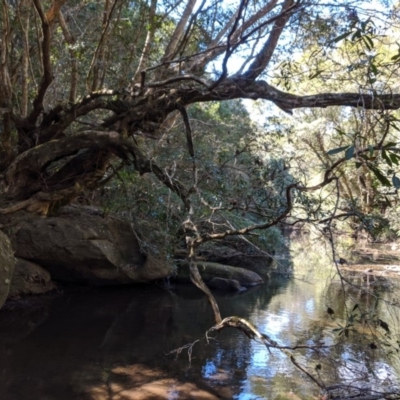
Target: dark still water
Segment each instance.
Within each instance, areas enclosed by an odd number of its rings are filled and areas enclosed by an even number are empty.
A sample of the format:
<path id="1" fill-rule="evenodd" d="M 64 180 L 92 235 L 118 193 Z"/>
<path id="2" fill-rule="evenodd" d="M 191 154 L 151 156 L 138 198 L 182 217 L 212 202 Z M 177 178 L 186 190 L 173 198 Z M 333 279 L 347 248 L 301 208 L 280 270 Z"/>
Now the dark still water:
<path id="1" fill-rule="evenodd" d="M 304 374 L 293 366 L 287 355 L 275 350 L 269 351 L 262 345 L 253 341 L 234 329 L 227 329 L 206 345 L 203 334 L 214 324 L 210 307 L 199 291 L 191 286 L 178 286 L 169 291 L 154 287 L 122 287 L 110 289 L 96 289 L 29 300 L 29 304 L 11 303 L 0 312 L 0 400 L 65 400 L 86 399 L 90 400 L 167 399 L 317 399 L 321 392 Z M 281 256 L 278 262 L 294 267 L 294 278 L 273 278 L 264 285 L 235 296 L 216 296 L 223 316 L 237 315 L 248 319 L 271 338 L 284 345 L 336 345 L 317 354 L 309 350 L 294 353 L 298 362 L 322 378 L 328 384 L 349 383 L 374 389 L 396 390 L 400 374 L 399 358 L 393 346 L 399 338 L 396 307 L 392 307 L 398 297 L 397 285 L 382 289 L 370 287 L 371 295 L 363 295 L 357 290 L 349 291 L 351 298 L 342 298 L 342 287 L 335 276 L 334 267 L 327 256 L 323 244 L 307 243 L 292 243 L 291 255 Z M 347 324 L 355 303 L 363 310 L 374 308 L 372 314 L 389 323 L 391 334 L 385 336 L 386 330 L 370 325 L 364 325 L 349 329 L 348 337 L 338 338 L 337 328 Z M 177 357 L 166 353 L 200 339 L 189 354 L 186 348 Z M 372 350 L 371 343 L 378 343 L 375 334 L 388 345 Z M 332 318 L 326 311 L 328 306 L 336 311 Z M 385 300 L 375 300 L 379 293 Z"/>

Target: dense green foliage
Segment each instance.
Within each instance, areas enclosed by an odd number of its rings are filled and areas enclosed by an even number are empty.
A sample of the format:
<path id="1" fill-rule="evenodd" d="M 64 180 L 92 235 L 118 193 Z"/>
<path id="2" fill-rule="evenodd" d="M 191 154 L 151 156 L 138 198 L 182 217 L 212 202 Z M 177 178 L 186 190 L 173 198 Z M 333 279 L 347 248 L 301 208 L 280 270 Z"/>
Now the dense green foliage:
<path id="1" fill-rule="evenodd" d="M 194 230 L 222 232 L 227 229 L 242 228 L 266 219 L 273 219 L 277 211 L 284 208 L 286 200 L 284 194 L 285 187 L 293 181 L 288 172 L 283 158 L 277 158 L 265 150 L 266 146 L 260 138 L 261 134 L 240 101 L 230 101 L 222 103 L 212 103 L 193 106 L 189 111 L 192 126 L 193 142 L 196 149 L 196 167 L 193 171 L 193 161 L 188 154 L 186 147 L 182 147 L 182 122 L 177 121 L 167 136 L 148 148 L 149 158 L 164 168 L 172 178 L 178 177 L 181 182 L 189 186 L 196 182 L 192 197 L 193 211 L 189 221 L 186 216 L 186 211 L 179 198 L 157 180 L 147 175 L 140 176 L 135 170 L 129 169 L 119 172 L 117 178 L 107 184 L 98 196 L 98 200 L 106 211 L 118 212 L 131 218 L 140 233 L 144 249 L 153 253 L 164 252 L 170 261 L 174 251 L 185 243 L 184 236 Z M 282 239 L 280 232 L 276 227 L 248 237 L 242 245 L 249 251 L 261 249 L 271 254 Z"/>

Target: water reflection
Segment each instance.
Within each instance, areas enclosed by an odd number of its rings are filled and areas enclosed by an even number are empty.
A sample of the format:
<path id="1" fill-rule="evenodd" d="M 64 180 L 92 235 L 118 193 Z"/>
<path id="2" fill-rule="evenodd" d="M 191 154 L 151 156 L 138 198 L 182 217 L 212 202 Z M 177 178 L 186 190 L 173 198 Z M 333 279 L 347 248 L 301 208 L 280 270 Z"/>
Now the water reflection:
<path id="1" fill-rule="evenodd" d="M 178 356 L 165 354 L 172 350 L 203 337 L 206 330 L 213 325 L 213 316 L 208 304 L 196 287 L 184 286 L 171 291 L 151 287 L 119 288 L 38 298 L 34 306 L 24 307 L 13 303 L 0 312 L 0 398 L 5 400 L 44 399 L 69 400 L 73 399 L 112 400 L 133 399 L 310 399 L 319 395 L 319 391 L 290 361 L 287 355 L 275 350 L 269 351 L 261 344 L 249 341 L 247 337 L 233 329 L 224 331 L 208 344 L 203 339 L 193 346 L 190 363 L 187 348 Z M 293 262 L 295 278 L 275 277 L 264 285 L 236 296 L 217 296 L 223 316 L 238 315 L 247 318 L 258 326 L 259 330 L 283 345 L 331 345 L 338 341 L 333 329 L 345 324 L 356 300 L 365 310 L 367 304 L 374 306 L 376 313 L 392 327 L 396 324 L 395 314 L 388 312 L 385 303 L 370 295 L 362 297 L 358 291 L 352 292 L 353 300 L 341 297 L 342 287 L 335 275 L 335 269 L 322 245 L 292 242 L 292 259 L 282 257 L 278 262 Z M 389 360 L 382 349 L 371 350 L 371 336 L 351 331 L 348 337 L 333 348 L 323 350 L 318 354 L 306 348 L 297 353 L 297 361 L 312 369 L 321 363 L 322 368 L 319 372 L 328 384 L 343 382 L 360 383 L 374 387 L 394 387 L 400 371 L 398 357 L 394 353 Z M 334 308 L 335 313 L 332 318 L 326 312 L 327 306 Z M 391 299 L 398 294 L 392 291 L 383 295 Z M 386 331 L 374 327 L 384 339 Z"/>

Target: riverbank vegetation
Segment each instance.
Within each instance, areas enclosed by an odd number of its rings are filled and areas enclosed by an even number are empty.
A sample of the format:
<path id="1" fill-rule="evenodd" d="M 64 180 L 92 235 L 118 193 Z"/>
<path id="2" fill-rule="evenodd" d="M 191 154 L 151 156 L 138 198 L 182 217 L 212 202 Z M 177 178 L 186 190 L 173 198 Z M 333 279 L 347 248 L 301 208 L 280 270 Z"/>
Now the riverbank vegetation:
<path id="1" fill-rule="evenodd" d="M 400 97 L 399 88 L 399 3 L 382 1 L 373 5 L 348 1 L 333 4 L 317 1 L 204 2 L 136 1 L 115 0 L 78 2 L 25 0 L 1 3 L 0 26 L 0 225 L 8 235 L 23 218 L 55 217 L 69 204 L 100 207 L 104 215 L 118 213 L 133 223 L 142 254 L 166 260 L 172 269 L 177 253 L 189 262 L 192 282 L 205 293 L 213 306 L 217 330 L 229 323 L 241 329 L 251 337 L 267 338 L 241 320 L 222 319 L 214 297 L 202 280 L 196 262 L 215 242 L 243 250 L 244 254 L 271 255 L 282 238 L 281 229 L 312 224 L 332 243 L 332 259 L 341 260 L 334 245 L 336 233 L 345 232 L 372 240 L 397 240 L 399 235 L 398 202 L 400 150 L 398 146 Z"/>

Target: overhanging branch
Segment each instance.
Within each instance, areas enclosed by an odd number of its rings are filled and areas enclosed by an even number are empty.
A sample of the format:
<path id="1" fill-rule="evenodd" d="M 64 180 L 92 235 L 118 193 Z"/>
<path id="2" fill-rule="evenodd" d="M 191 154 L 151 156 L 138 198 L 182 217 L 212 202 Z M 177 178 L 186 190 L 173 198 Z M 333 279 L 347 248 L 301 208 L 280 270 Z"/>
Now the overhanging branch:
<path id="1" fill-rule="evenodd" d="M 274 103 L 279 107 L 285 110 L 290 110 L 300 108 L 324 108 L 332 106 L 340 106 L 361 107 L 366 109 L 389 110 L 400 109 L 400 94 L 380 94 L 356 93 L 352 92 L 344 93 L 322 93 L 311 95 L 300 96 L 284 92 L 270 85 L 266 81 L 260 80 L 255 81 L 239 77 L 232 79 L 228 79 L 212 92 L 192 91 L 191 96 L 187 96 L 187 104 L 208 101 L 217 101 L 241 98 L 253 99 L 255 100 L 262 99 L 270 101 Z"/>
<path id="2" fill-rule="evenodd" d="M 51 141 L 26 151 L 15 159 L 14 161 L 0 178 L 0 182 L 3 186 L 8 197 L 12 198 L 18 195 L 21 187 L 28 186 L 33 175 L 38 175 L 45 172 L 46 167 L 51 163 L 64 157 L 68 157 L 76 152 L 85 149 L 92 149 L 104 152 L 108 152 L 110 157 L 116 156 L 125 161 L 133 164 L 136 170 L 141 174 L 148 173 L 154 173 L 158 179 L 180 197 L 187 209 L 191 209 L 187 190 L 183 184 L 168 175 L 155 163 L 144 156 L 136 144 L 131 140 L 122 138 L 120 134 L 114 131 L 87 131 L 78 135 L 71 136 L 56 140 Z M 51 192 L 51 186 L 47 190 Z"/>

